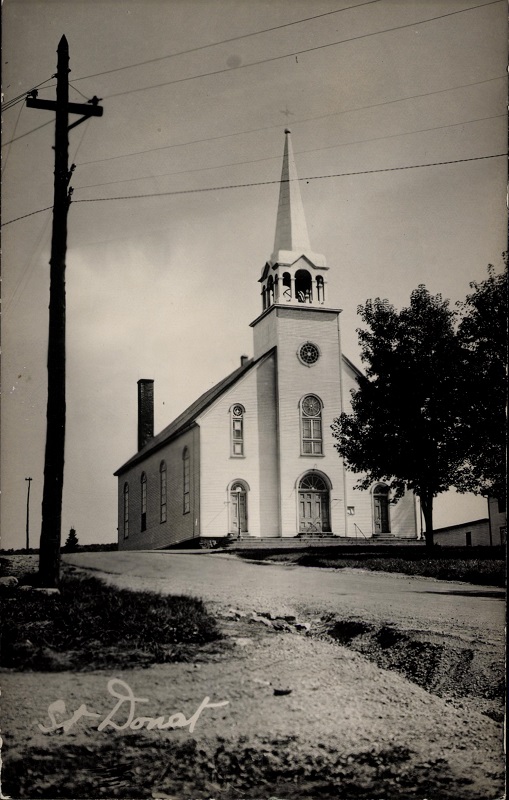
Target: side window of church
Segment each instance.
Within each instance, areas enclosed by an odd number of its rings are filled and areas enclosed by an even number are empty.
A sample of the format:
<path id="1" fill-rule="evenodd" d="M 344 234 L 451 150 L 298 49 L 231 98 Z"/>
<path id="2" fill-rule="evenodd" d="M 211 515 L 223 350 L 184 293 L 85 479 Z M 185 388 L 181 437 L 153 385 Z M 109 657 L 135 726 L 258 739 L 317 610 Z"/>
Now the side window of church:
<path id="1" fill-rule="evenodd" d="M 147 477 L 145 473 L 142 473 L 141 480 L 141 532 L 145 531 L 147 526 L 147 519 L 146 521 L 147 513 Z"/>
<path id="2" fill-rule="evenodd" d="M 183 452 L 183 513 L 190 513 L 190 460 L 189 449 L 186 447 Z"/>
<path id="3" fill-rule="evenodd" d="M 235 404 L 230 410 L 231 430 L 231 456 L 244 456 L 244 416 L 245 410 L 243 406 L 239 404 Z"/>
<path id="4" fill-rule="evenodd" d="M 300 408 L 301 414 L 301 455 L 319 455 L 323 453 L 322 422 L 322 402 L 316 395 L 307 395 L 302 399 Z"/>
<path id="5" fill-rule="evenodd" d="M 127 539 L 129 535 L 129 486 L 127 482 L 124 484 L 123 495 L 123 531 L 124 539 Z"/>
<path id="6" fill-rule="evenodd" d="M 166 522 L 167 518 L 167 473 L 166 464 L 163 460 L 160 465 L 160 523 Z"/>

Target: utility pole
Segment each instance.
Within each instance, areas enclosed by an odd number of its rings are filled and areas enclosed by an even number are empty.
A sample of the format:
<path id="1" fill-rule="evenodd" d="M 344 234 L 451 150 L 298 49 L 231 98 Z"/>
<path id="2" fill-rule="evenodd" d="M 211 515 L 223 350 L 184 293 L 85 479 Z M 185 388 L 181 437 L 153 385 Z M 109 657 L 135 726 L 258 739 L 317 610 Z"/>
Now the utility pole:
<path id="1" fill-rule="evenodd" d="M 27 493 L 27 497 L 26 520 L 26 548 L 27 554 L 29 551 L 29 514 L 30 494 L 30 490 L 32 478 L 30 477 L 24 479 L 28 482 Z"/>
<path id="2" fill-rule="evenodd" d="M 68 131 L 91 116 L 102 116 L 103 109 L 98 106 L 99 99 L 95 97 L 87 104 L 69 103 L 69 49 L 66 37 L 62 36 L 58 46 L 56 101 L 38 100 L 36 90 L 26 99 L 27 107 L 55 111 L 55 151 L 53 220 L 50 265 L 50 290 L 49 315 L 47 423 L 39 566 L 40 584 L 46 587 L 56 587 L 59 581 L 60 569 L 61 528 L 66 410 L 65 385 L 65 277 L 67 238 L 67 217 L 72 189 L 68 188 L 74 166 L 68 170 Z M 68 113 L 82 114 L 82 118 L 68 126 Z"/>

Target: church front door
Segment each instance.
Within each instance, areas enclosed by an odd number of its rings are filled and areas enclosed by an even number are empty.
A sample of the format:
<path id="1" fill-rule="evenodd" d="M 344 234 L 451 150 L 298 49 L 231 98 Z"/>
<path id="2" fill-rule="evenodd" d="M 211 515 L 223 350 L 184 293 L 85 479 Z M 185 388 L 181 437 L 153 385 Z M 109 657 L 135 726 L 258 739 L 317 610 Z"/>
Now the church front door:
<path id="1" fill-rule="evenodd" d="M 247 493 L 245 487 L 240 483 L 235 483 L 231 488 L 230 494 L 231 510 L 231 532 L 237 534 L 246 533 L 248 529 L 247 524 Z"/>
<path id="2" fill-rule="evenodd" d="M 311 474 L 304 477 L 301 481 L 299 487 L 299 531 L 311 533 L 316 532 L 330 532 L 329 497 L 329 493 L 328 488 L 324 480 L 319 475 Z"/>

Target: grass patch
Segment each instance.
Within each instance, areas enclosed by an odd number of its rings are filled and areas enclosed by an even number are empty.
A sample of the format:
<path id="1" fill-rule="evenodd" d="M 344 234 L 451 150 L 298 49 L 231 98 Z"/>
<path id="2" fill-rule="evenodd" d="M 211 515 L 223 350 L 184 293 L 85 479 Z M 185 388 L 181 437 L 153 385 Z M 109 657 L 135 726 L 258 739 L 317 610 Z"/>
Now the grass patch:
<path id="1" fill-rule="evenodd" d="M 89 669 L 112 667 L 147 666 L 151 664 L 190 660 L 198 648 L 222 638 L 215 619 L 208 614 L 202 601 L 188 596 L 169 596 L 148 592 L 135 592 L 113 588 L 94 578 L 63 577 L 60 586 L 60 594 L 47 595 L 37 592 L 15 590 L 9 596 L 0 598 L 1 666 L 16 669 L 44 670 Z"/>
<path id="2" fill-rule="evenodd" d="M 425 553 L 413 554 L 407 558 L 382 555 L 378 556 L 367 554 L 351 555 L 335 552 L 324 552 L 325 548 L 316 551 L 294 552 L 268 551 L 239 551 L 238 556 L 261 561 L 269 560 L 273 562 L 296 564 L 302 566 L 340 569 L 345 568 L 359 568 L 372 571 L 380 571 L 392 573 L 402 573 L 407 575 L 431 577 L 441 580 L 465 582 L 476 585 L 505 587 L 505 561 L 501 558 L 455 558 L 448 555 L 444 557 L 425 557 Z"/>

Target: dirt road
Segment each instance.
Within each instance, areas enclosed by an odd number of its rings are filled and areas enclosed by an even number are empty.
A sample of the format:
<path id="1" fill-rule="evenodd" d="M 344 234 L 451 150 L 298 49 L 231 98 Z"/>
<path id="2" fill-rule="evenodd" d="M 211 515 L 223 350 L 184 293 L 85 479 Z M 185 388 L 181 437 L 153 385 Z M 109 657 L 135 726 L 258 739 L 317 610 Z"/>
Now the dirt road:
<path id="1" fill-rule="evenodd" d="M 189 554 L 161 551 L 157 552 L 120 552 L 86 553 L 63 556 L 66 563 L 89 569 L 98 570 L 118 586 L 174 593 L 190 593 L 207 600 L 244 608 L 312 616 L 329 612 L 379 622 L 387 621 L 406 628 L 418 628 L 452 635 L 466 641 L 481 641 L 502 646 L 504 641 L 505 593 L 498 589 L 432 579 L 350 569 L 334 570 L 270 564 L 248 563 L 232 555 L 205 553 Z"/>
<path id="2" fill-rule="evenodd" d="M 149 669 L 103 670 L 90 673 L 2 673 L 5 792 L 20 798 L 149 798 L 165 800 L 405 800 L 496 800 L 503 795 L 503 725 L 470 705 L 467 698 L 445 699 L 391 668 L 383 670 L 373 657 L 397 652 L 425 677 L 446 666 L 454 683 L 462 680 L 476 653 L 500 652 L 504 605 L 497 590 L 398 576 L 253 564 L 220 555 L 152 553 L 87 553 L 64 557 L 68 565 L 99 571 L 94 574 L 120 586 L 202 596 L 216 612 L 224 632 L 226 645 L 196 659 L 194 663 L 158 665 Z M 123 681 L 137 699 L 136 712 L 151 720 L 181 712 L 188 720 L 205 697 L 225 705 L 205 709 L 194 729 L 147 730 L 147 724 L 126 728 L 127 704 L 114 717 L 121 728 L 98 728 L 117 701 L 107 683 L 113 679 Z M 67 730 L 41 731 L 52 726 L 48 706 L 60 700 L 55 714 L 59 722 L 69 718 L 83 703 L 93 716 L 80 718 Z M 388 638 L 384 624 L 396 621 L 402 638 L 411 629 L 421 640 Z M 451 670 L 450 653 L 470 654 Z M 288 624 L 259 615 L 263 613 L 288 616 Z M 368 658 L 351 646 L 358 640 L 366 646 Z M 485 662 L 475 676 L 490 673 Z M 440 661 L 433 637 L 440 637 Z M 348 641 L 353 629 L 362 635 Z"/>

